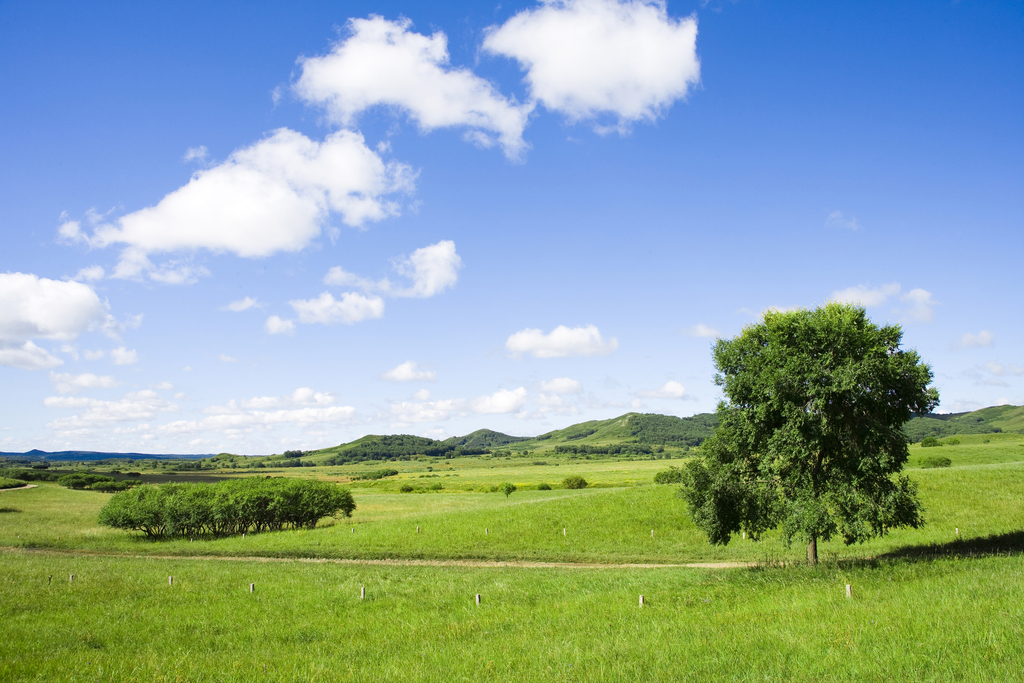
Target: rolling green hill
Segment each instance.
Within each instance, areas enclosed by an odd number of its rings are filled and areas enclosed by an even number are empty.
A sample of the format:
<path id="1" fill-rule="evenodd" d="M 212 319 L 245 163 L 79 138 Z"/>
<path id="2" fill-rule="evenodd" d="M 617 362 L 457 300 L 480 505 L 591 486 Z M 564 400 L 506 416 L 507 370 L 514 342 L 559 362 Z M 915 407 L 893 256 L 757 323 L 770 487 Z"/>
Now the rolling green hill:
<path id="1" fill-rule="evenodd" d="M 930 414 L 913 418 L 903 429 L 911 442 L 918 442 L 927 437 L 939 438 L 961 434 L 979 434 L 1005 432 L 1024 433 L 1024 406 L 1003 405 L 986 408 L 966 413 Z"/>
<path id="2" fill-rule="evenodd" d="M 628 413 L 617 418 L 582 423 L 534 437 L 517 437 L 486 429 L 478 430 L 470 434 L 441 441 L 409 435 L 368 435 L 352 442 L 303 454 L 302 459 L 307 464 L 334 465 L 371 460 L 402 459 L 415 456 L 448 457 L 482 454 L 499 448 L 511 452 L 532 452 L 620 454 L 652 453 L 657 449 L 666 447 L 683 449 L 696 446 L 713 433 L 717 418 L 712 414 L 702 414 L 687 418 L 652 414 Z M 272 460 L 287 460 L 282 456 L 273 456 Z"/>

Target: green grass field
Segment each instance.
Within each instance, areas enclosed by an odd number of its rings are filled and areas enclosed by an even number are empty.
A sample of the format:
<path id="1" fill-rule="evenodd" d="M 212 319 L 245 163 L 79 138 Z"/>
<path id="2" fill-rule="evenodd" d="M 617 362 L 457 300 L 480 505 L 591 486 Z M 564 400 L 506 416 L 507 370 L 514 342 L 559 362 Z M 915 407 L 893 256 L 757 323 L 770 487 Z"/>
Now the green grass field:
<path id="1" fill-rule="evenodd" d="M 352 567 L 328 563 L 196 561 L 73 556 L 22 552 L 0 554 L 0 681 L 121 681 L 509 681 L 669 681 L 738 680 L 743 681 L 1018 680 L 1024 655 L 1024 563 L 1020 556 L 916 561 L 901 560 L 816 568 L 710 571 L 671 569 L 490 569 L 447 567 Z M 853 599 L 845 597 L 845 584 L 852 585 Z"/>
<path id="2" fill-rule="evenodd" d="M 799 566 L 803 548 L 786 549 L 773 536 L 756 543 L 738 538 L 725 547 L 710 546 L 692 525 L 674 487 L 651 484 L 653 474 L 678 460 L 554 460 L 472 458 L 394 463 L 400 474 L 389 480 L 351 484 L 358 507 L 351 519 L 327 520 L 316 529 L 211 539 L 153 541 L 98 526 L 95 518 L 108 494 L 64 489 L 50 482 L 0 495 L 0 680 L 106 681 L 405 680 L 1016 680 L 1024 654 L 1024 436 L 992 434 L 961 437 L 961 445 L 911 449 L 910 476 L 918 483 L 928 525 L 849 548 L 837 542 L 820 545 L 822 566 Z M 755 569 L 528 567 L 528 563 L 675 564 L 716 561 L 761 563 Z M 380 463 L 334 468 L 296 468 L 262 473 L 341 480 Z M 538 482 L 556 484 L 569 474 L 581 474 L 597 488 L 537 491 Z M 432 560 L 444 566 L 358 565 L 330 559 Z M 950 457 L 950 468 L 919 469 L 919 458 L 931 455 Z M 497 560 L 521 564 L 503 567 L 453 566 L 452 561 Z M 482 492 L 504 480 L 525 488 L 510 496 Z M 397 493 L 403 481 L 422 487 L 441 481 L 440 492 Z"/>

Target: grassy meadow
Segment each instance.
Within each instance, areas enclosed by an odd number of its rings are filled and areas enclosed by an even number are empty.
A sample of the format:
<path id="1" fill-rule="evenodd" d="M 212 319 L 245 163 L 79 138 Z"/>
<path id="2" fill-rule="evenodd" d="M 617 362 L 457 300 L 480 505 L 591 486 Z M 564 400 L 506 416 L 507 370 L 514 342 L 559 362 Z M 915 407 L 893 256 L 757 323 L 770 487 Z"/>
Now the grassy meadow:
<path id="1" fill-rule="evenodd" d="M 350 483 L 358 507 L 351 519 L 324 520 L 317 529 L 209 539 L 155 541 L 98 526 L 96 516 L 109 494 L 69 490 L 48 482 L 0 495 L 0 681 L 481 680 L 1018 680 L 1024 645 L 1024 436 L 1017 434 L 961 435 L 959 445 L 912 449 L 907 472 L 918 484 L 927 523 L 921 530 L 899 530 L 863 545 L 820 544 L 821 566 L 802 566 L 803 548 L 786 548 L 773 536 L 758 542 L 736 538 L 726 547 L 710 546 L 692 525 L 674 486 L 653 485 L 654 473 L 681 462 L 661 459 L 473 458 L 386 463 L 400 473 L 383 481 L 351 481 L 374 465 L 261 470 L 260 475 L 318 477 Z M 667 566 L 704 562 L 757 563 L 755 568 L 710 569 Z M 581 491 L 557 486 L 569 474 L 583 475 L 593 486 Z M 332 562 L 358 559 L 437 562 L 439 566 Z M 952 468 L 921 468 L 922 457 L 948 456 Z M 508 498 L 489 489 L 506 480 L 521 488 Z M 502 567 L 472 565 L 488 559 L 514 563 Z M 418 492 L 399 493 L 402 483 L 413 483 Z M 543 563 L 579 563 L 577 567 L 552 567 Z"/>

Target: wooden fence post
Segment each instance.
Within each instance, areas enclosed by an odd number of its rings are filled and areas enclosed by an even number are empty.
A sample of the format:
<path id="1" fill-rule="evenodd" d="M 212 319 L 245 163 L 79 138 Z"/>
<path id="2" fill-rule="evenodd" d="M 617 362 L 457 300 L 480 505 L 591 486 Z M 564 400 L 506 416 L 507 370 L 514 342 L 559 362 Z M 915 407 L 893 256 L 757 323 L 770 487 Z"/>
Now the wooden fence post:
<path id="1" fill-rule="evenodd" d="M 480 594 L 476 594 L 475 599 L 475 603 L 478 607 L 481 603 L 481 596 Z"/>

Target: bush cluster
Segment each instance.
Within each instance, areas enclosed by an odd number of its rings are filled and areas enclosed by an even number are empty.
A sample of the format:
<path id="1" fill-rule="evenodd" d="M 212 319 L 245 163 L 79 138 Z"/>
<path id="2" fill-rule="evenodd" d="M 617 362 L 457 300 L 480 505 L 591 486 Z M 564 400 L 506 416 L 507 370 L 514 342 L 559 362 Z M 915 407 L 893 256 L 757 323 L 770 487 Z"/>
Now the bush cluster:
<path id="1" fill-rule="evenodd" d="M 563 480 L 562 485 L 564 489 L 583 489 L 587 487 L 588 483 L 582 476 L 576 475 L 570 475 Z"/>
<path id="2" fill-rule="evenodd" d="M 293 528 L 314 528 L 321 518 L 341 514 L 349 517 L 356 506 L 349 491 L 332 483 L 313 480 L 249 477 L 210 484 L 200 483 L 171 483 L 158 486 L 142 486 L 116 494 L 99 513 L 99 524 L 110 527 L 142 532 L 151 537 L 212 535 L 223 536 L 251 532 L 280 530 L 289 526 Z"/>
<path id="3" fill-rule="evenodd" d="M 19 488 L 25 486 L 25 482 L 24 481 L 0 477 L 0 489 L 6 489 Z"/>
<path id="4" fill-rule="evenodd" d="M 654 482 L 657 484 L 666 484 L 681 483 L 683 480 L 683 469 L 670 466 L 668 470 L 659 471 L 654 477 Z"/>
<path id="5" fill-rule="evenodd" d="M 360 475 L 353 476 L 352 479 L 356 480 L 360 479 L 365 480 L 378 480 L 389 477 L 394 476 L 398 474 L 398 470 L 391 468 L 384 468 L 364 473 Z"/>
<path id="6" fill-rule="evenodd" d="M 112 477 L 90 473 L 75 473 L 62 476 L 57 480 L 58 484 L 67 488 L 77 490 L 88 490 L 106 492 L 124 491 L 135 486 L 139 482 L 133 481 L 119 481 Z"/>
<path id="7" fill-rule="evenodd" d="M 929 456 L 921 459 L 921 468 L 940 468 L 949 467 L 953 464 L 950 458 L 941 456 Z"/>

